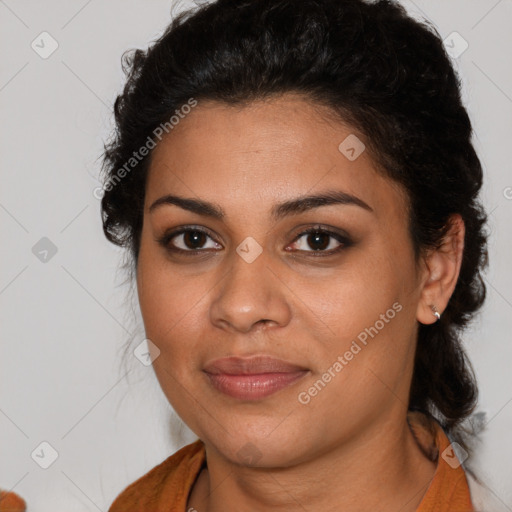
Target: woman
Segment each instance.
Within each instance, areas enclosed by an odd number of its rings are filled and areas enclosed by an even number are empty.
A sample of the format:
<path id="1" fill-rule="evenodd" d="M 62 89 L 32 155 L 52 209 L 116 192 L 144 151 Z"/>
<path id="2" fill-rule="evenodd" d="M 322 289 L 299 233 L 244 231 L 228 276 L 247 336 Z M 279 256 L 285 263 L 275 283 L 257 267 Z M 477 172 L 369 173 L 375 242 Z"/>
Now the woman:
<path id="1" fill-rule="evenodd" d="M 172 455 L 119 494 L 109 512 L 137 510 L 165 511 L 350 510 L 465 512 L 477 509 L 466 465 L 469 450 L 459 427 L 477 405 L 475 376 L 461 346 L 460 332 L 484 302 L 485 288 L 480 274 L 487 263 L 485 213 L 478 199 L 483 170 L 471 142 L 472 127 L 460 97 L 460 84 L 436 30 L 409 18 L 402 7 L 389 1 L 331 0 L 220 0 L 180 15 L 146 53 L 138 49 L 128 61 L 128 82 L 115 104 L 116 134 L 106 147 L 104 167 L 103 227 L 108 240 L 129 249 L 152 365 L 169 403 L 199 439 Z"/>

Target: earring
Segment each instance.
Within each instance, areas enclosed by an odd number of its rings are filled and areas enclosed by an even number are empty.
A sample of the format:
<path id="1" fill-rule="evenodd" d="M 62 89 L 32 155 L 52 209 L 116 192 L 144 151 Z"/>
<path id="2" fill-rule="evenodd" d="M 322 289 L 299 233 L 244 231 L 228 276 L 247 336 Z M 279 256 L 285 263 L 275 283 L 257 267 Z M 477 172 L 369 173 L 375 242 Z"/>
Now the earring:
<path id="1" fill-rule="evenodd" d="M 437 309 L 435 305 L 432 305 L 430 306 L 434 315 L 436 316 L 438 322 L 441 316 Z"/>

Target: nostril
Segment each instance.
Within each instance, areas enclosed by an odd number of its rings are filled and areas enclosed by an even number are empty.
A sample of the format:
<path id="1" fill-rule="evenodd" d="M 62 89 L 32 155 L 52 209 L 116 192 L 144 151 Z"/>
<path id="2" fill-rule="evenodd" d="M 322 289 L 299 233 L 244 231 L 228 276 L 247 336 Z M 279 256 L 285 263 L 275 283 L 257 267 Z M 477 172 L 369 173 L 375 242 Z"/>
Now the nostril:
<path id="1" fill-rule="evenodd" d="M 269 319 L 263 319 L 256 322 L 256 325 L 261 324 L 263 324 L 265 326 L 272 323 L 273 321 Z"/>

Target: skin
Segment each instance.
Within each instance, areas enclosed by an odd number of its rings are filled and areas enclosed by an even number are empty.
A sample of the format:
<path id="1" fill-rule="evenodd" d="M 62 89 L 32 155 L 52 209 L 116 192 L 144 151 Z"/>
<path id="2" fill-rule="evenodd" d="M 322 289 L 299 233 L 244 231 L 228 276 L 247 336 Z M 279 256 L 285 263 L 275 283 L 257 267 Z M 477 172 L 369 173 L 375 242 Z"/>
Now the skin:
<path id="1" fill-rule="evenodd" d="M 200 473 L 187 503 L 199 512 L 287 510 L 414 511 L 420 503 L 435 472 L 435 465 L 422 454 L 406 421 L 418 323 L 435 323 L 431 303 L 442 313 L 454 289 L 460 269 L 464 231 L 460 217 L 456 216 L 443 246 L 416 261 L 407 223 L 407 194 L 394 182 L 378 173 L 367 151 L 351 162 L 337 148 L 350 133 L 366 140 L 349 126 L 331 118 L 326 110 L 297 95 L 286 95 L 236 108 L 214 102 L 200 102 L 154 149 L 148 177 L 137 276 L 138 293 L 146 334 L 161 351 L 153 364 L 159 382 L 172 407 L 205 444 L 208 467 Z M 212 387 L 202 370 L 207 362 L 220 357 L 268 354 L 307 368 L 309 372 L 293 385 L 259 401 L 249 402 L 225 396 Z M 298 394 L 310 388 L 365 329 L 371 326 L 397 302 L 402 308 L 307 405 L 298 402 Z M 373 211 L 351 204 L 327 205 L 273 220 L 269 212 L 276 203 L 331 190 L 340 190 L 364 200 Z M 346 231 L 353 243 L 332 256 L 314 257 L 316 243 L 300 232 L 317 223 L 325 229 Z M 167 193 L 216 203 L 226 214 L 222 220 L 200 215 L 168 203 L 150 210 L 152 204 Z M 157 242 L 166 230 L 184 226 L 207 228 L 211 235 L 189 242 L 178 234 L 167 246 L 205 251 L 195 256 L 174 254 Z M 249 236 L 256 240 L 263 252 L 249 264 L 235 250 Z M 244 461 L 236 454 L 250 443 L 255 446 L 252 462 Z M 337 240 L 326 235 L 324 252 L 341 246 Z"/>

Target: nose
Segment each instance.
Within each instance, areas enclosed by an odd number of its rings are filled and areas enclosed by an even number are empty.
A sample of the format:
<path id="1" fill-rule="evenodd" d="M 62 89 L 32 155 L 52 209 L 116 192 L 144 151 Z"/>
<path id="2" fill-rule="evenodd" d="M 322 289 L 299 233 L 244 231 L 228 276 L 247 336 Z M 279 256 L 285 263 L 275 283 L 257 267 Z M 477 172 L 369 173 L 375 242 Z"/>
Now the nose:
<path id="1" fill-rule="evenodd" d="M 286 297 L 289 290 L 278 274 L 270 266 L 270 260 L 264 250 L 255 260 L 249 263 L 234 252 L 231 258 L 232 262 L 230 269 L 223 279 L 220 285 L 216 287 L 210 308 L 210 317 L 213 324 L 219 327 L 242 333 L 247 333 L 253 330 L 286 325 L 290 319 L 290 308 Z"/>

